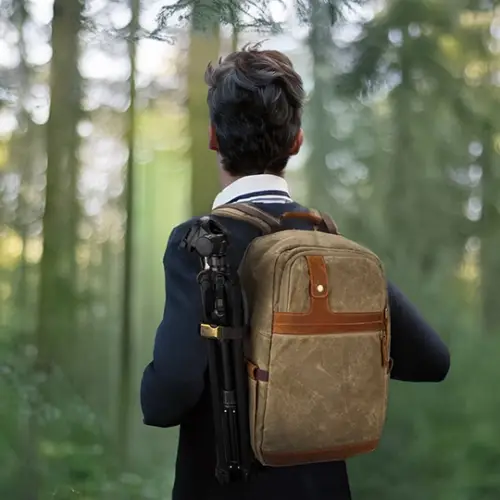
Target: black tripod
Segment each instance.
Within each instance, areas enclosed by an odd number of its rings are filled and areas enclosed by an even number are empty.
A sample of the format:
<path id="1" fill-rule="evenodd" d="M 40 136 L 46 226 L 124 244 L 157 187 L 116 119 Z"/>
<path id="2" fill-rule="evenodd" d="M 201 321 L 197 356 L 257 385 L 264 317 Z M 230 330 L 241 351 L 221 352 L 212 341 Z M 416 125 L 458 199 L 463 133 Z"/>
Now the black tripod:
<path id="1" fill-rule="evenodd" d="M 216 477 L 222 484 L 241 479 L 248 479 L 252 458 L 249 441 L 248 391 L 243 352 L 243 339 L 246 327 L 246 320 L 242 293 L 237 274 L 233 272 L 227 262 L 228 233 L 221 224 L 210 217 L 201 217 L 189 231 L 184 240 L 182 246 L 190 251 L 196 251 L 201 260 L 203 269 L 197 277 L 201 290 L 203 310 L 203 319 L 200 330 L 202 336 L 208 339 L 208 350 L 209 370 L 214 418 L 216 449 Z"/>

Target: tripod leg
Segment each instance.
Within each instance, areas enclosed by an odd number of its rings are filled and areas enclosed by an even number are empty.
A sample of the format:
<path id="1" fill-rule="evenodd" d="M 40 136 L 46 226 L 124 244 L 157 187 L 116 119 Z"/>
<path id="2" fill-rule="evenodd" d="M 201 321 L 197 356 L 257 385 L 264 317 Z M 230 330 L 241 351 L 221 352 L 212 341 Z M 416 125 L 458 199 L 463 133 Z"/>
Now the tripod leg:
<path id="1" fill-rule="evenodd" d="M 214 340 L 208 340 L 208 352 L 209 374 L 212 398 L 213 415 L 216 450 L 216 475 L 219 482 L 224 483 L 229 482 L 229 465 L 227 461 L 226 447 L 227 439 L 223 427 L 223 406 L 221 400 L 221 390 L 222 390 L 220 378 L 219 353 L 219 343 Z"/>
<path id="2" fill-rule="evenodd" d="M 234 362 L 235 384 L 235 390 L 237 399 L 239 439 L 239 446 L 240 454 L 239 461 L 242 474 L 245 480 L 249 476 L 252 459 L 252 455 L 250 445 L 250 441 L 248 395 L 248 383 L 246 375 L 246 371 L 244 361 L 243 340 L 235 340 L 232 344 L 232 355 Z"/>
<path id="3" fill-rule="evenodd" d="M 224 415 L 226 424 L 225 429 L 227 433 L 228 451 L 229 452 L 228 459 L 230 469 L 237 470 L 239 450 L 238 447 L 238 433 L 236 409 L 236 397 L 234 389 L 234 384 L 233 363 L 231 350 L 232 340 L 223 340 L 221 343 L 221 353 L 222 361 L 223 395 Z"/>

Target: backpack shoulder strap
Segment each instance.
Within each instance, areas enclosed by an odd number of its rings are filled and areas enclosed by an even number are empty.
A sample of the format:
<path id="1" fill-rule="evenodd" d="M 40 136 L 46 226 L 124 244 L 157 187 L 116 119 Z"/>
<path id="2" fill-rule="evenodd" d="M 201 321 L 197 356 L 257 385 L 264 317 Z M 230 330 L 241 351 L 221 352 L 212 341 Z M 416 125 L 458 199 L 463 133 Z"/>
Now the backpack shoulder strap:
<path id="1" fill-rule="evenodd" d="M 272 216 L 266 212 L 254 206 L 244 203 L 234 203 L 220 206 L 212 211 L 212 215 L 217 216 L 227 217 L 248 222 L 258 228 L 264 235 L 279 230 L 281 227 L 281 223 L 279 219 Z"/>
<path id="2" fill-rule="evenodd" d="M 310 209 L 312 213 L 316 213 L 322 220 L 322 222 L 326 228 L 329 233 L 335 234 L 339 234 L 337 225 L 330 215 L 327 214 L 314 209 Z"/>

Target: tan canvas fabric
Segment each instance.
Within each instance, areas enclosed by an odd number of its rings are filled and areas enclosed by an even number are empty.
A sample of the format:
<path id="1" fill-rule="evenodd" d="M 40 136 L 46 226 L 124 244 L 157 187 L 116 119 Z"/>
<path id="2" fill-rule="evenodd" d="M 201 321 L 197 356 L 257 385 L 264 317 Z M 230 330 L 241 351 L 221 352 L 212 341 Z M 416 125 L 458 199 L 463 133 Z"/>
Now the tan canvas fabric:
<path id="1" fill-rule="evenodd" d="M 240 266 L 240 279 L 250 307 L 250 330 L 246 347 L 249 379 L 251 442 L 256 458 L 266 466 L 282 466 L 343 459 L 375 449 L 380 438 L 386 415 L 390 336 L 386 279 L 379 258 L 370 251 L 338 234 L 332 220 L 316 212 L 291 214 L 284 217 L 311 217 L 316 224 L 316 230 L 279 230 L 280 222 L 267 214 L 258 223 L 259 214 L 254 207 L 243 207 L 245 213 L 239 211 L 238 204 L 216 209 L 213 214 L 245 219 L 259 227 L 265 234 L 251 243 Z"/>

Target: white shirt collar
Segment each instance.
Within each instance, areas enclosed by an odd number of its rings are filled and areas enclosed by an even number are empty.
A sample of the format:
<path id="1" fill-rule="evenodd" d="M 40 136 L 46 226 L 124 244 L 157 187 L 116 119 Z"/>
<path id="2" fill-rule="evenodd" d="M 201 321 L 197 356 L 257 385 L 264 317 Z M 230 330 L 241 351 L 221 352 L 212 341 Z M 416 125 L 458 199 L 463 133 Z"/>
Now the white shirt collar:
<path id="1" fill-rule="evenodd" d="M 257 175 L 251 175 L 242 177 L 233 182 L 221 191 L 214 200 L 212 210 L 222 205 L 237 202 L 272 203 L 291 203 L 292 201 L 289 190 L 288 184 L 284 178 L 275 175 L 267 174 L 261 174 Z"/>

